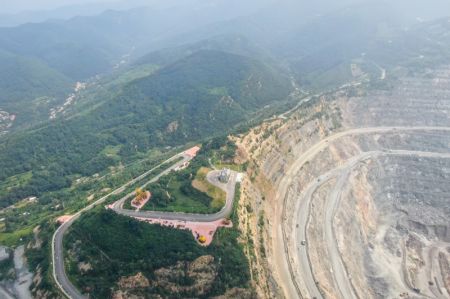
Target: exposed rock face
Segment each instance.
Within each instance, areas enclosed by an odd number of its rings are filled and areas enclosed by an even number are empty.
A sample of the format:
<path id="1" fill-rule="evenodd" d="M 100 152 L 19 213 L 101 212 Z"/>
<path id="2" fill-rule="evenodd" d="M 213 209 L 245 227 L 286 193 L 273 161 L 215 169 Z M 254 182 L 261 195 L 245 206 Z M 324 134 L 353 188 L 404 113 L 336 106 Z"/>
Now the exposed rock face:
<path id="1" fill-rule="evenodd" d="M 155 284 L 160 287 L 173 294 L 182 293 L 193 293 L 198 296 L 203 294 L 210 290 L 213 283 L 217 275 L 217 268 L 214 262 L 214 257 L 208 255 L 206 256 L 202 256 L 190 263 L 179 262 L 174 266 L 167 268 L 162 268 L 155 271 Z M 177 282 L 184 280 L 192 282 L 186 286 Z"/>
<path id="2" fill-rule="evenodd" d="M 150 281 L 140 272 L 134 276 L 126 277 L 121 278 L 117 284 L 120 289 L 114 292 L 112 298 L 115 299 L 143 299 L 147 297 L 143 294 L 146 293 L 146 288 L 150 286 Z"/>
<path id="3" fill-rule="evenodd" d="M 112 295 L 113 299 L 141 299 L 148 298 L 144 295 L 149 293 L 147 288 L 150 286 L 150 281 L 140 272 L 135 275 L 127 277 L 122 277 L 117 283 L 118 288 Z"/>
<path id="4" fill-rule="evenodd" d="M 251 263 L 259 296 L 268 298 L 281 297 L 289 291 L 302 293 L 304 297 L 323 296 L 331 298 L 448 298 L 450 247 L 450 196 L 450 130 L 436 128 L 450 128 L 450 70 L 446 68 L 421 76 L 400 79 L 392 89 L 366 91 L 355 86 L 349 94 L 346 89 L 311 102 L 288 117 L 272 120 L 254 129 L 239 141 L 240 158 L 249 160 L 248 180 L 243 183 L 244 201 L 251 211 L 245 230 L 254 244 Z M 392 128 L 386 131 L 370 131 L 343 135 L 314 151 L 310 150 L 329 136 L 356 128 Z M 306 219 L 305 240 L 298 239 L 302 219 Z M 413 130 L 399 130 L 395 127 L 417 128 Z M 292 283 L 286 283 L 287 279 L 296 281 L 297 290 Z M 304 278 L 312 276 L 312 284 Z M 305 265 L 304 251 L 308 257 Z"/>
<path id="5" fill-rule="evenodd" d="M 173 266 L 159 269 L 154 272 L 154 278 L 151 282 L 141 273 L 128 277 L 123 277 L 117 282 L 118 289 L 113 296 L 114 299 L 130 298 L 147 298 L 151 293 L 150 288 L 159 290 L 169 294 L 173 297 L 185 296 L 188 294 L 195 297 L 202 296 L 211 289 L 213 283 L 217 276 L 217 267 L 214 261 L 214 257 L 209 255 L 204 255 L 191 262 L 179 262 Z M 151 295 L 150 298 L 159 298 L 159 295 Z"/>
<path id="6" fill-rule="evenodd" d="M 79 271 L 83 274 L 89 272 L 91 269 L 92 271 L 92 265 L 90 263 L 80 262 L 79 264 L 78 262 L 78 267 Z"/>
<path id="7" fill-rule="evenodd" d="M 144 288 L 150 286 L 150 283 L 148 279 L 140 272 L 135 275 L 136 276 L 125 277 L 121 278 L 118 283 L 118 286 L 123 289 L 124 289 Z"/>
<path id="8" fill-rule="evenodd" d="M 299 154 L 341 126 L 339 118 L 340 112 L 338 104 L 325 102 L 325 97 L 313 101 L 302 109 L 293 113 L 288 120 L 278 119 L 264 123 L 260 126 L 253 129 L 246 136 L 242 136 L 238 141 L 239 163 L 246 159 L 249 164 L 247 175 L 242 184 L 242 196 L 241 200 L 247 209 L 243 212 L 246 216 L 242 229 L 247 237 L 246 242 L 254 245 L 247 249 L 252 271 L 252 278 L 258 297 L 265 298 L 276 298 L 284 296 L 279 284 L 279 278 L 273 262 L 274 258 L 273 242 L 275 242 L 272 230 L 277 207 L 283 204 L 275 200 L 276 185 Z M 302 173 L 305 180 L 311 178 L 314 173 Z"/>
<path id="9" fill-rule="evenodd" d="M 27 245 L 28 250 L 29 248 L 36 249 L 41 249 L 43 242 L 41 238 L 40 239 L 39 234 L 41 230 L 39 226 L 36 226 L 33 230 L 33 235 L 34 239 Z"/>

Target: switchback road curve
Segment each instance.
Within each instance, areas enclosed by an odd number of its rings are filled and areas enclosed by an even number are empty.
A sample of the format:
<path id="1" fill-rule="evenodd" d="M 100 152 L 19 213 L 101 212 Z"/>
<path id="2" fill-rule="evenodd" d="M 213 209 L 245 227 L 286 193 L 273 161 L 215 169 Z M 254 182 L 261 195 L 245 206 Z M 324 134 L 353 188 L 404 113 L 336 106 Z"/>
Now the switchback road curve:
<path id="1" fill-rule="evenodd" d="M 118 194 L 131 185 L 146 177 L 152 172 L 161 166 L 182 157 L 182 160 L 174 164 L 153 178 L 142 186 L 143 188 L 148 185 L 156 181 L 161 177 L 169 173 L 193 158 L 181 152 L 164 162 L 98 200 L 80 211 L 76 214 L 68 221 L 62 224 L 53 235 L 52 244 L 53 275 L 56 283 L 65 296 L 71 299 L 86 299 L 86 297 L 71 283 L 66 274 L 64 264 L 64 256 L 63 239 L 64 235 L 73 223 L 85 212 L 103 203 L 112 195 Z M 151 219 L 158 219 L 188 221 L 203 222 L 210 222 L 222 219 L 228 217 L 231 213 L 233 208 L 237 172 L 231 171 L 229 181 L 225 184 L 218 181 L 218 175 L 219 171 L 211 171 L 207 176 L 207 180 L 212 184 L 220 188 L 226 192 L 226 202 L 224 207 L 218 212 L 214 214 L 200 214 L 178 213 L 143 211 L 136 211 L 123 209 L 124 202 L 134 196 L 134 191 L 128 194 L 116 202 L 112 206 L 112 210 L 121 215 L 138 218 Z"/>
<path id="2" fill-rule="evenodd" d="M 113 204 L 112 208 L 116 213 L 127 216 L 132 217 L 146 219 L 157 219 L 174 220 L 200 222 L 211 222 L 228 217 L 232 211 L 234 198 L 237 173 L 232 170 L 228 183 L 225 184 L 218 181 L 219 170 L 208 172 L 207 180 L 212 184 L 226 192 L 226 202 L 223 208 L 218 212 L 214 214 L 200 214 L 167 212 L 145 211 L 137 211 L 124 209 L 123 205 L 127 198 L 122 199 Z"/>
<path id="3" fill-rule="evenodd" d="M 62 224 L 55 232 L 52 239 L 52 255 L 53 277 L 58 287 L 65 296 L 72 299 L 83 299 L 85 298 L 70 281 L 67 276 L 65 271 L 64 264 L 63 239 L 64 235 L 70 227 L 81 215 L 83 213 L 105 202 L 110 196 L 119 194 L 128 187 L 137 182 L 143 179 L 149 175 L 154 171 L 163 165 L 172 162 L 181 157 L 184 159 L 176 163 L 158 175 L 156 179 L 168 173 L 177 167 L 182 165 L 183 163 L 192 159 L 190 156 L 184 155 L 184 152 L 174 156 L 129 182 L 99 199 L 81 210 L 72 216 L 70 220 Z M 128 197 L 131 195 L 129 194 L 124 197 Z"/>

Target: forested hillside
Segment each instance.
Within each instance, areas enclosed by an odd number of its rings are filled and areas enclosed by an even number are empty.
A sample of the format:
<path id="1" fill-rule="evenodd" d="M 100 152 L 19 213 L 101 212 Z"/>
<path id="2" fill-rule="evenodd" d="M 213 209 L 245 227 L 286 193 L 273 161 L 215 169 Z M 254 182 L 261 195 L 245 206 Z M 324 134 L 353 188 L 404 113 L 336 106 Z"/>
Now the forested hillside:
<path id="1" fill-rule="evenodd" d="M 178 39 L 184 34 L 198 29 L 210 23 L 236 17 L 242 14 L 249 13 L 257 9 L 250 3 L 242 5 L 243 11 L 238 11 L 228 8 L 229 1 L 222 1 L 220 5 L 211 6 L 202 1 L 190 0 L 183 3 L 176 1 L 169 1 L 148 7 L 143 7 L 120 11 L 108 10 L 94 16 L 80 16 L 65 20 L 52 19 L 41 23 L 28 23 L 15 27 L 0 28 L 0 111 L 4 110 L 16 117 L 11 130 L 37 124 L 48 119 L 50 109 L 62 104 L 71 93 L 77 81 L 86 82 L 97 76 L 107 76 L 142 56 L 150 52 L 199 40 L 195 39 L 187 41 Z M 185 56 L 176 54 L 171 63 Z M 201 48 L 197 48 L 187 54 L 192 54 Z M 214 49 L 224 50 L 219 46 Z M 134 65 L 143 65 L 139 62 Z"/>
<path id="2" fill-rule="evenodd" d="M 228 7 L 229 1 L 221 1 L 221 5 L 210 5 L 202 1 L 190 0 L 183 3 L 169 1 L 149 7 L 144 7 L 121 11 L 108 10 L 96 16 L 85 16 L 75 17 L 69 20 L 51 20 L 40 23 L 32 23 L 10 28 L 0 28 L 0 49 L 18 55 L 27 56 L 37 58 L 73 80 L 84 80 L 90 77 L 109 71 L 129 55 L 133 54 L 137 57 L 162 48 L 181 44 L 177 37 L 187 32 L 193 31 L 210 23 L 236 17 L 245 12 L 249 13 L 254 9 L 252 4 L 242 5 L 244 11 L 237 11 Z"/>
<path id="3" fill-rule="evenodd" d="M 64 98 L 69 90 L 73 87 L 70 79 L 36 59 L 17 55 L 5 52 L 0 50 L 0 107 L 8 112 L 17 116 L 16 125 L 42 116 L 47 118 L 50 105 L 57 99 Z"/>
<path id="4" fill-rule="evenodd" d="M 149 76 L 132 81 L 118 90 L 116 94 L 95 108 L 80 112 L 73 117 L 58 120 L 36 129 L 2 139 L 0 143 L 0 166 L 3 170 L 0 176 L 1 181 L 15 175 L 32 172 L 31 178 L 16 190 L 0 190 L 1 205 L 6 206 L 26 196 L 36 195 L 70 186 L 72 182 L 69 178 L 75 174 L 86 176 L 91 175 L 119 162 L 132 160 L 135 155 L 153 148 L 180 145 L 218 134 L 223 134 L 249 118 L 257 110 L 271 103 L 286 100 L 292 88 L 289 78 L 270 66 L 250 58 L 218 51 L 200 51 L 163 68 Z M 109 145 L 118 148 L 117 154 L 113 157 L 104 151 Z"/>
<path id="5" fill-rule="evenodd" d="M 222 51 L 243 56 L 251 57 L 262 61 L 275 63 L 275 60 L 268 51 L 258 45 L 246 36 L 236 33 L 231 34 L 217 35 L 197 42 L 185 44 L 181 46 L 161 49 L 162 50 L 153 51 L 137 59 L 133 64 L 134 65 L 150 64 L 164 66 L 175 62 L 180 59 L 191 55 L 201 50 Z"/>

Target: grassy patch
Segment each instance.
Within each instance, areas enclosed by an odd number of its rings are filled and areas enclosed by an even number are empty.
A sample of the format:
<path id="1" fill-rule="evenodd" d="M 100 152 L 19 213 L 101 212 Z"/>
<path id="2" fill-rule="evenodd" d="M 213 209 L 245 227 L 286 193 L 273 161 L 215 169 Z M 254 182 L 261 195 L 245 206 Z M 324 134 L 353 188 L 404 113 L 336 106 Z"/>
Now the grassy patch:
<path id="1" fill-rule="evenodd" d="M 193 188 L 195 194 L 188 193 L 182 190 L 184 182 L 175 176 L 171 176 L 168 183 L 162 192 L 167 194 L 170 200 L 166 205 L 162 205 L 158 200 L 158 194 L 155 192 L 156 184 L 153 184 L 153 188 L 149 186 L 149 191 L 152 192 L 152 197 L 148 203 L 143 208 L 143 210 L 165 211 L 170 212 L 208 213 L 217 211 L 212 206 L 212 200 L 208 195 Z"/>
<path id="2" fill-rule="evenodd" d="M 28 205 L 33 204 L 31 202 L 26 199 L 25 199 L 23 200 L 22 200 L 16 203 L 14 206 L 15 209 L 21 209 L 26 208 Z"/>
<path id="3" fill-rule="evenodd" d="M 21 238 L 25 238 L 32 234 L 33 227 L 27 227 L 20 230 L 17 230 L 13 232 L 2 232 L 0 235 L 0 244 L 4 245 L 5 246 L 13 246 L 19 243 Z"/>
<path id="4" fill-rule="evenodd" d="M 178 172 L 173 172 L 168 175 L 163 177 L 158 181 L 148 186 L 148 190 L 152 193 L 152 197 L 148 203 L 143 207 L 143 210 L 149 210 L 175 212 L 212 213 L 218 212 L 225 205 L 226 196 L 225 192 L 207 182 L 206 176 L 210 168 L 210 163 L 219 163 L 225 166 L 226 161 L 231 161 L 237 147 L 224 136 L 219 138 L 215 138 L 203 145 L 202 149 L 199 153 L 196 158 L 192 160 L 189 167 Z M 234 166 L 230 164 L 230 168 L 236 169 L 240 166 Z"/>
<path id="5" fill-rule="evenodd" d="M 104 148 L 104 150 L 100 153 L 107 156 L 109 157 L 118 158 L 119 158 L 119 154 L 121 147 L 121 145 L 113 146 L 109 145 Z"/>
<path id="6" fill-rule="evenodd" d="M 225 205 L 226 197 L 226 193 L 219 188 L 211 184 L 207 180 L 207 174 L 212 170 L 205 167 L 201 167 L 198 171 L 195 178 L 192 182 L 192 186 L 198 190 L 205 193 L 212 198 L 211 207 L 215 209 L 220 209 Z"/>
<path id="7" fill-rule="evenodd" d="M 218 191 L 213 189 L 204 183 L 206 179 L 205 168 L 200 172 L 199 179 L 197 183 L 201 182 L 201 184 L 197 184 L 199 188 L 193 187 L 193 181 L 197 178 L 199 170 L 208 165 L 206 154 L 200 153 L 190 164 L 188 168 L 175 172 L 169 174 L 160 178 L 157 182 L 150 184 L 147 188 L 152 194 L 150 201 L 141 209 L 146 210 L 162 211 L 173 212 L 202 213 L 213 213 L 219 211 L 223 205 L 220 205 L 221 198 Z"/>
<path id="8" fill-rule="evenodd" d="M 26 184 L 31 180 L 32 176 L 32 173 L 33 172 L 29 171 L 24 173 L 13 176 L 12 176 L 8 178 L 2 182 L 0 182 L 0 190 L 3 190 L 10 191 L 11 189 L 18 188 Z"/>
<path id="9" fill-rule="evenodd" d="M 159 69 L 159 66 L 150 64 L 144 64 L 146 65 L 142 65 L 122 74 L 113 80 L 109 85 L 116 85 L 128 83 L 134 80 L 135 80 L 149 76 L 154 73 Z"/>

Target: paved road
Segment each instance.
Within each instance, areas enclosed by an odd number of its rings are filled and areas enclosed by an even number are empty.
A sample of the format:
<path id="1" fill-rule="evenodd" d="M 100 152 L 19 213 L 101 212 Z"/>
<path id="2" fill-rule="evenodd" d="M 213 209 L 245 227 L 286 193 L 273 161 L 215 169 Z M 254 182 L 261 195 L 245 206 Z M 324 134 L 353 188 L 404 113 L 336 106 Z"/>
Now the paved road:
<path id="1" fill-rule="evenodd" d="M 174 156 L 129 182 L 108 194 L 76 213 L 69 221 L 61 225 L 55 232 L 52 239 L 52 253 L 53 275 L 55 281 L 60 289 L 66 297 L 74 299 L 81 299 L 85 298 L 69 280 L 65 272 L 63 250 L 63 239 L 64 235 L 71 225 L 80 217 L 82 213 L 87 211 L 105 202 L 110 196 L 119 194 L 125 190 L 128 187 L 143 179 L 149 175 L 159 167 L 167 163 L 173 162 L 183 156 L 183 159 L 172 166 L 156 177 L 158 178 L 184 163 L 184 162 L 193 159 L 190 157 L 183 154 L 185 153 L 181 153 Z M 124 197 L 129 197 L 129 194 Z"/>
<path id="2" fill-rule="evenodd" d="M 317 292 L 317 287 L 314 282 L 314 277 L 307 278 L 306 286 L 298 283 L 296 279 L 296 271 L 293 266 L 293 259 L 290 255 L 287 244 L 288 240 L 283 222 L 286 220 L 286 211 L 287 207 L 286 203 L 289 193 L 292 192 L 293 181 L 296 179 L 296 175 L 300 170 L 304 164 L 311 160 L 319 153 L 327 148 L 330 143 L 346 136 L 380 133 L 434 131 L 441 131 L 450 132 L 450 127 L 435 127 L 415 126 L 413 127 L 381 127 L 361 128 L 340 132 L 330 136 L 324 139 L 310 148 L 297 158 L 280 181 L 277 188 L 276 199 L 279 202 L 283 202 L 283 205 L 277 207 L 276 214 L 272 228 L 272 240 L 274 252 L 274 257 L 273 261 L 278 279 L 283 290 L 286 298 L 301 298 L 309 296 L 309 289 L 314 294 L 321 297 Z M 309 272 L 301 268 L 302 274 Z"/>
<path id="3" fill-rule="evenodd" d="M 208 173 L 207 178 L 210 183 L 220 188 L 226 192 L 226 202 L 223 208 L 218 212 L 214 214 L 200 214 L 167 212 L 145 211 L 138 211 L 123 209 L 123 205 L 127 198 L 122 199 L 113 205 L 113 209 L 116 213 L 127 216 L 148 219 L 180 220 L 181 221 L 206 222 L 210 222 L 222 219 L 227 217 L 232 213 L 233 205 L 237 173 L 232 170 L 229 181 L 227 184 L 220 183 L 217 178 L 220 171 L 212 171 Z"/>
<path id="4" fill-rule="evenodd" d="M 104 202 L 112 195 L 119 194 L 131 185 L 143 179 L 163 164 L 171 162 L 183 156 L 183 159 L 160 173 L 142 186 L 143 189 L 148 185 L 155 182 L 172 171 L 193 158 L 181 153 L 164 162 L 140 176 L 96 201 L 73 216 L 70 220 L 59 227 L 53 236 L 52 245 L 53 269 L 54 279 L 61 290 L 68 298 L 75 299 L 82 299 L 86 298 L 69 280 L 65 272 L 64 264 L 63 249 L 63 239 L 64 235 L 71 225 L 79 218 L 82 213 L 87 211 Z M 116 213 L 127 216 L 151 219 L 160 219 L 203 222 L 209 222 L 219 220 L 227 217 L 232 213 L 235 191 L 237 173 L 232 170 L 228 183 L 224 184 L 218 181 L 218 177 L 219 171 L 211 171 L 207 176 L 207 180 L 212 184 L 220 188 L 226 192 L 226 202 L 222 210 L 214 214 L 200 214 L 174 213 L 143 211 L 135 211 L 122 209 L 125 201 L 134 196 L 134 191 L 128 194 L 113 204 L 112 208 Z"/>

